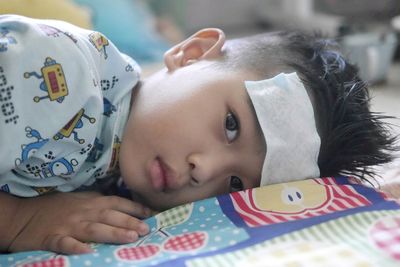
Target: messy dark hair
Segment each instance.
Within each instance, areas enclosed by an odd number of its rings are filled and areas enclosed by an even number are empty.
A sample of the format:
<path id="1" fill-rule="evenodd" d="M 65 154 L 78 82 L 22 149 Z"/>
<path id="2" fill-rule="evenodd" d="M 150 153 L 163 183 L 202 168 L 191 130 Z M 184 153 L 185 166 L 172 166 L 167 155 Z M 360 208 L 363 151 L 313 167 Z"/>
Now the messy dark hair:
<path id="1" fill-rule="evenodd" d="M 243 69 L 256 73 L 263 79 L 272 77 L 281 72 L 296 72 L 301 77 L 313 104 L 318 132 L 321 138 L 321 146 L 318 161 L 321 176 L 350 175 L 368 181 L 375 178 L 377 165 L 381 165 L 392 161 L 394 153 L 399 148 L 395 145 L 397 138 L 390 133 L 390 125 L 385 120 L 393 117 L 370 111 L 370 98 L 367 83 L 361 80 L 358 75 L 358 69 L 347 61 L 339 51 L 338 43 L 322 38 L 317 34 L 311 35 L 296 31 L 281 31 L 233 40 L 227 43 L 224 57 L 219 64 L 232 69 Z"/>

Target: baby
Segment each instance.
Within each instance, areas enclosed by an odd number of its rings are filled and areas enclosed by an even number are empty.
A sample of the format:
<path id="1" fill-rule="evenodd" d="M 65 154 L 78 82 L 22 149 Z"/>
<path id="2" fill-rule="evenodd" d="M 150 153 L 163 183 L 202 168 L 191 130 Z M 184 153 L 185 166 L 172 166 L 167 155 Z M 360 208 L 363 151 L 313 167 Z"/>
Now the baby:
<path id="1" fill-rule="evenodd" d="M 0 126 L 0 211 L 0 250 L 12 252 L 35 249 L 50 250 L 62 253 L 84 253 L 92 250 L 85 242 L 131 243 L 149 231 L 148 226 L 139 220 L 152 214 L 150 209 L 162 210 L 184 203 L 257 186 L 322 176 L 349 174 L 365 179 L 374 175 L 372 166 L 390 161 L 395 139 L 388 132 L 381 116 L 370 112 L 367 85 L 358 78 L 356 68 L 346 62 L 331 42 L 296 32 L 277 32 L 227 41 L 222 30 L 210 28 L 201 30 L 165 53 L 165 68 L 145 80 L 140 81 L 140 68 L 132 59 L 123 54 L 101 33 L 79 28 L 61 21 L 37 20 L 18 16 L 6 15 L 0 17 Z M 114 180 L 118 176 L 132 195 L 133 201 L 116 196 L 106 196 L 90 191 L 91 186 Z"/>

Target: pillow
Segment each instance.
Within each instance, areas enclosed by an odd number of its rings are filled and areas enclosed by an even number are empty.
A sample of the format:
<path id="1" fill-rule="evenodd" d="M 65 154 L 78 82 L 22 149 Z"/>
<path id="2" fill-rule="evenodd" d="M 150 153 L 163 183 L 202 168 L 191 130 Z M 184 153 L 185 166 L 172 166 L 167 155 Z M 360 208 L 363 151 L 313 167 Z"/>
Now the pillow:
<path id="1" fill-rule="evenodd" d="M 56 0 L 58 1 L 50 0 L 0 0 L 0 14 L 14 14 L 21 15 L 34 18 L 43 19 L 56 19 L 66 21 L 68 22 L 84 28 L 91 28 L 92 26 L 89 12 L 83 8 L 73 2 L 69 0 Z"/>

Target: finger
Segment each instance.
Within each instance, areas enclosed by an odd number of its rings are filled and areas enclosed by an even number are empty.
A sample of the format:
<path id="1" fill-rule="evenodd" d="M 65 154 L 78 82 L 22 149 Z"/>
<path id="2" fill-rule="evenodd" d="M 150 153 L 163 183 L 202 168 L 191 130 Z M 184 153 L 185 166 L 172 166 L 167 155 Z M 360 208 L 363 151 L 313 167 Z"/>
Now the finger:
<path id="1" fill-rule="evenodd" d="M 134 216 L 142 218 L 146 218 L 150 216 L 152 212 L 151 211 L 150 209 L 141 204 L 137 202 L 134 202 L 130 200 L 116 196 L 104 196 L 99 198 L 100 205 L 104 205 L 104 207 L 108 207 L 108 208 L 120 211 Z"/>
<path id="2" fill-rule="evenodd" d="M 95 218 L 94 222 L 97 222 L 116 227 L 136 231 L 140 235 L 144 235 L 148 233 L 149 229 L 148 225 L 137 218 L 115 210 L 109 209 L 104 209 L 99 212 L 93 211 L 97 213 L 89 217 Z"/>
<path id="3" fill-rule="evenodd" d="M 85 191 L 83 192 L 73 192 L 73 194 L 77 197 L 85 199 L 89 199 L 91 198 L 104 196 L 101 193 L 93 191 Z"/>
<path id="4" fill-rule="evenodd" d="M 58 234 L 54 234 L 56 235 L 51 235 L 46 238 L 43 242 L 43 248 L 46 250 L 53 251 L 57 253 L 68 254 L 83 254 L 93 252 L 93 251 L 89 245 L 79 241 L 73 237 L 60 235 Z"/>
<path id="5" fill-rule="evenodd" d="M 85 240 L 89 240 L 92 242 L 102 243 L 106 243 L 123 244 L 137 241 L 139 237 L 138 233 L 135 231 L 116 227 L 108 225 L 101 223 L 93 222 L 89 222 L 84 229 L 84 233 L 83 235 Z"/>

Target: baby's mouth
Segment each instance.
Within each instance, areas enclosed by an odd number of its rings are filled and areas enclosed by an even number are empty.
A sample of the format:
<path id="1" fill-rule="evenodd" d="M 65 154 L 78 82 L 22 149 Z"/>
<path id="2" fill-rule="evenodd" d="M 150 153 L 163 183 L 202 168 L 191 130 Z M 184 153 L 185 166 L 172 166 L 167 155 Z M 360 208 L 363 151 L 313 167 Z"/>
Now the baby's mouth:
<path id="1" fill-rule="evenodd" d="M 161 157 L 157 156 L 150 165 L 149 170 L 152 185 L 154 190 L 158 192 L 164 192 L 171 188 L 170 187 L 170 186 L 174 179 L 174 177 L 172 169 L 163 161 Z"/>

